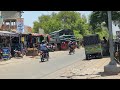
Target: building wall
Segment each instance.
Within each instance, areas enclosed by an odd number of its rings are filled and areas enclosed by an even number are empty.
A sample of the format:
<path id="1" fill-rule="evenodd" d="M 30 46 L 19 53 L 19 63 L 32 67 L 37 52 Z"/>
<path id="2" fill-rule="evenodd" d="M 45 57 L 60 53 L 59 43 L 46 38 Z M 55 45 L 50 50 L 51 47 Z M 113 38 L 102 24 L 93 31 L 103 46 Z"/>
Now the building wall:
<path id="1" fill-rule="evenodd" d="M 24 32 L 25 34 L 32 33 L 32 28 L 30 26 L 26 26 L 25 24 L 24 28 Z"/>
<path id="2" fill-rule="evenodd" d="M 1 17 L 2 15 L 4 19 L 8 19 L 12 18 L 13 19 L 20 18 L 20 12 L 16 11 L 1 11 Z"/>

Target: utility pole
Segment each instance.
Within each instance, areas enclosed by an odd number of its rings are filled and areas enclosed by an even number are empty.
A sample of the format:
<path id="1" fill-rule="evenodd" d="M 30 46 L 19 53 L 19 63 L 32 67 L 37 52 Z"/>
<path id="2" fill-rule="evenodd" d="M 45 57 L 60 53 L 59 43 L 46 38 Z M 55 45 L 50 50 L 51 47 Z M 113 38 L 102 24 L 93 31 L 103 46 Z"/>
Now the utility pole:
<path id="1" fill-rule="evenodd" d="M 108 11 L 108 23 L 109 33 L 109 37 L 110 49 L 109 47 L 111 61 L 110 62 L 109 64 L 112 65 L 116 65 L 116 61 L 114 59 L 114 49 L 113 38 L 112 25 L 112 18 L 111 11 Z"/>
<path id="2" fill-rule="evenodd" d="M 19 43 L 21 43 L 21 33 L 20 31 Z M 19 10 L 20 18 L 20 20 L 22 16 L 22 12 L 20 11 Z"/>
<path id="3" fill-rule="evenodd" d="M 3 22 L 1 14 L 1 10 L 0 13 L 0 30 L 2 25 Z"/>
<path id="4" fill-rule="evenodd" d="M 118 67 L 116 61 L 114 59 L 114 51 L 113 38 L 112 25 L 112 16 L 111 11 L 107 11 L 108 15 L 108 21 L 109 35 L 109 39 L 110 49 L 109 47 L 110 54 L 110 58 L 111 60 L 109 64 L 105 66 L 104 67 L 104 72 L 111 74 L 118 74 L 120 71 L 120 67 Z"/>
<path id="5" fill-rule="evenodd" d="M 22 32 L 20 32 L 20 36 L 19 43 L 21 43 Z M 23 11 L 19 11 L 20 13 L 20 18 L 21 20 L 22 16 Z"/>

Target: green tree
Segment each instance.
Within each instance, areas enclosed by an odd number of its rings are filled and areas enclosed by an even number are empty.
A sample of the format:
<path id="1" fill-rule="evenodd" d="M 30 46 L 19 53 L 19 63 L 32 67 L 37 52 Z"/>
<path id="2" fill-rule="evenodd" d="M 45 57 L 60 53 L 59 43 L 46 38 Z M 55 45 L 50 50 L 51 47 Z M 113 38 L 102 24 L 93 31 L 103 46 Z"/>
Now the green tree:
<path id="1" fill-rule="evenodd" d="M 81 14 L 77 12 L 73 11 L 61 11 L 58 13 L 53 13 L 50 15 L 43 15 L 39 17 L 38 16 L 38 21 L 36 21 L 34 22 L 34 26 L 33 28 L 35 32 L 38 32 L 39 28 L 44 29 L 45 33 L 48 33 L 62 29 L 70 29 L 74 31 L 76 37 L 82 38 L 85 34 L 86 35 L 91 34 L 91 26 L 90 26 L 88 22 L 87 24 L 87 17 L 86 19 L 85 15 L 80 16 L 82 15 Z"/>
<path id="2" fill-rule="evenodd" d="M 38 21 L 34 21 L 33 24 L 34 24 L 33 28 L 33 32 L 38 33 L 39 32 L 39 28 L 40 26 Z"/>
<path id="3" fill-rule="evenodd" d="M 108 16 L 107 11 L 93 11 L 90 16 L 90 20 L 89 18 L 90 22 L 90 25 L 92 25 L 93 30 L 97 28 L 97 27 L 101 27 L 101 25 L 104 21 L 104 26 L 108 28 Z M 112 11 L 112 20 L 114 24 L 120 26 L 120 12 L 118 11 Z"/>
<path id="4" fill-rule="evenodd" d="M 108 31 L 108 16 L 107 11 L 93 11 L 90 16 L 89 18 L 89 22 L 92 27 L 92 33 L 97 33 L 101 36 L 99 37 L 102 38 L 104 36 L 108 37 L 109 36 Z M 114 25 L 118 25 L 120 29 L 120 12 L 118 11 L 112 11 L 112 21 Z"/>

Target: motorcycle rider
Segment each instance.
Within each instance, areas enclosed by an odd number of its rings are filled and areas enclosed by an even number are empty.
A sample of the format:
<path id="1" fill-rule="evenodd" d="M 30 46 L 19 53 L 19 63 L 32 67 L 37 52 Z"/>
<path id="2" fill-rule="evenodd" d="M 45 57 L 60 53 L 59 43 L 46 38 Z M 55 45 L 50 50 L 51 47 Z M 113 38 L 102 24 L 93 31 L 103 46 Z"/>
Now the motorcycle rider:
<path id="1" fill-rule="evenodd" d="M 71 49 L 74 50 L 73 45 L 75 44 L 70 40 L 68 44 L 70 50 L 69 53 L 71 52 Z"/>
<path id="2" fill-rule="evenodd" d="M 47 46 L 47 45 L 44 40 L 43 40 L 41 44 L 40 45 L 39 50 L 43 52 L 43 53 L 47 53 L 49 58 L 49 52 Z"/>

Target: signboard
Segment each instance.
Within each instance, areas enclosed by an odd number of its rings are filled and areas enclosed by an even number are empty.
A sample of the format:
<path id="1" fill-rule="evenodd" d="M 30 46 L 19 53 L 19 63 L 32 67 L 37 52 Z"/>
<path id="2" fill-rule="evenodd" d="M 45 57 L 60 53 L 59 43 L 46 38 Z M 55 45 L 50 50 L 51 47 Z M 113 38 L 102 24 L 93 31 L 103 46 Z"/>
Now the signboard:
<path id="1" fill-rule="evenodd" d="M 22 18 L 18 18 L 17 21 L 17 32 L 20 33 L 24 33 L 24 19 Z"/>
<path id="2" fill-rule="evenodd" d="M 3 59 L 9 59 L 10 55 L 10 49 L 8 47 L 4 47 L 3 49 L 2 47 L 2 53 L 3 57 L 2 55 Z"/>
<path id="3" fill-rule="evenodd" d="M 0 16 L 0 29 L 3 23 L 3 18 L 4 17 Z"/>

